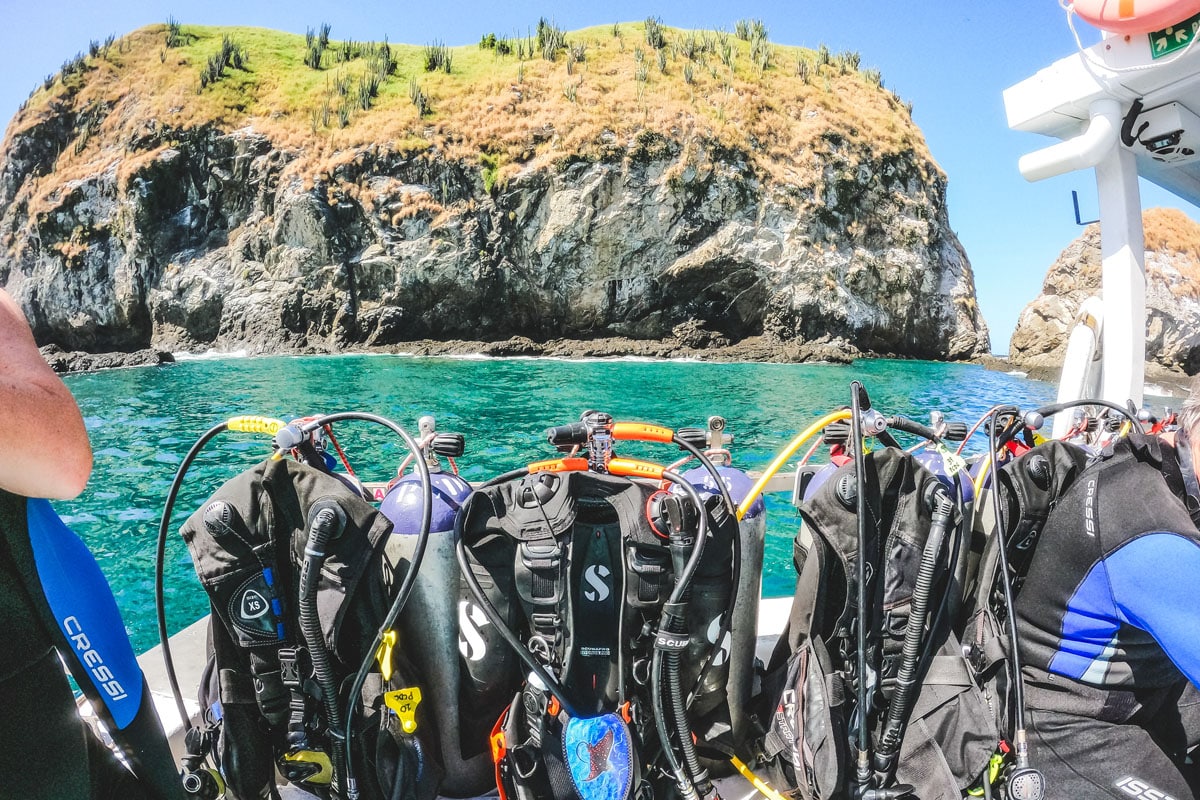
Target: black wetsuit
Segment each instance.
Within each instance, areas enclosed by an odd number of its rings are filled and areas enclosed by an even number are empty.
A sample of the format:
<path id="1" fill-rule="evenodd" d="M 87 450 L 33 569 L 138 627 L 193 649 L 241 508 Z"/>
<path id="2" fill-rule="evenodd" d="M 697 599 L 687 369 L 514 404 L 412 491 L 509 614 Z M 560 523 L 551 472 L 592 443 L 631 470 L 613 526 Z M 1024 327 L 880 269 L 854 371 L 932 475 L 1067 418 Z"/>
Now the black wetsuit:
<path id="1" fill-rule="evenodd" d="M 1200 536 L 1185 504 L 1189 486 L 1196 491 L 1189 460 L 1156 439 L 1135 435 L 1117 444 L 1113 454 L 1089 466 L 1063 493 L 1049 515 L 1015 604 L 1025 680 L 1031 756 L 1047 778 L 1047 798 L 1136 797 L 1146 800 L 1184 800 L 1197 795 L 1176 763 L 1200 738 L 1200 602 Z"/>
<path id="2" fill-rule="evenodd" d="M 31 596 L 37 585 L 31 585 L 32 556 L 25 520 L 25 499 L 0 491 L 0 619 L 4 636 L 0 646 L 0 797 L 27 800 L 87 800 L 91 798 L 140 798 L 148 796 L 131 775 L 85 725 L 77 713 L 74 696 L 37 602 L 44 600 Z"/>

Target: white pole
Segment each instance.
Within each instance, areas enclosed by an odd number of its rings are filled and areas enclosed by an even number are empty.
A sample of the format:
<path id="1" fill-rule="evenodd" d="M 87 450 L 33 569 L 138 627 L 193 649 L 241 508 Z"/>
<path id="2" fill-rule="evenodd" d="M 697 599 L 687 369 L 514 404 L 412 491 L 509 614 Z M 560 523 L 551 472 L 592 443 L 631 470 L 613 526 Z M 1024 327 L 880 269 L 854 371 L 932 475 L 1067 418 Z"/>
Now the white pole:
<path id="1" fill-rule="evenodd" d="M 1144 239 L 1137 169 L 1133 152 L 1122 146 L 1117 146 L 1095 166 L 1098 191 L 1102 258 L 1102 296 L 1104 300 L 1102 398 L 1123 405 L 1130 401 L 1140 408 L 1143 398 L 1144 370 L 1146 346 Z"/>

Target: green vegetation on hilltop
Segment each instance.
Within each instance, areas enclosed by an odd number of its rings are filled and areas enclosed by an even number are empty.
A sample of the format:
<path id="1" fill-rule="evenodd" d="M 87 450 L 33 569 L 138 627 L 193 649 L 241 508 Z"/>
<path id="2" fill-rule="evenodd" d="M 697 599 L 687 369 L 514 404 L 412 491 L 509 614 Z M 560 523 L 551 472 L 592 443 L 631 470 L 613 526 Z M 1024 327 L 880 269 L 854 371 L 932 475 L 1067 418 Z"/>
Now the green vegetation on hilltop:
<path id="1" fill-rule="evenodd" d="M 73 146 L 64 147 L 53 170 L 59 175 L 86 174 L 120 155 L 125 175 L 139 156 L 148 158 L 180 132 L 210 126 L 228 130 L 249 126 L 270 137 L 275 146 L 304 150 L 298 165 L 312 174 L 330 169 L 365 146 L 416 152 L 435 147 L 448 158 L 486 159 L 494 185 L 525 164 L 614 157 L 652 133 L 682 144 L 700 137 L 728 152 L 742 154 L 766 174 L 792 184 L 822 168 L 811 156 L 868 150 L 877 157 L 912 152 L 927 156 L 920 132 L 911 122 L 911 107 L 885 88 L 878 69 L 860 69 L 860 56 L 770 43 L 761 20 L 738 20 L 734 32 L 670 29 L 654 18 L 566 32 L 544 19 L 520 33 L 485 32 L 478 44 L 450 47 L 438 42 L 405 45 L 334 40 L 326 23 L 304 36 L 257 28 L 192 26 L 175 22 L 149 26 L 80 55 L 35 91 L 7 130 L 9 139 L 68 111 L 74 114 Z"/>

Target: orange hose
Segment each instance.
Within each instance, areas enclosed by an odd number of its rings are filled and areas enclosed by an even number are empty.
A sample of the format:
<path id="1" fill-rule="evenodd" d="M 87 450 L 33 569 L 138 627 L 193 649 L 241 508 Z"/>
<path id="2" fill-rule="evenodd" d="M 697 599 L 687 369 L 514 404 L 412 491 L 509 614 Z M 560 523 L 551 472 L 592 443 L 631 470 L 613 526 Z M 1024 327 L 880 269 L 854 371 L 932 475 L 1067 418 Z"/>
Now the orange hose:
<path id="1" fill-rule="evenodd" d="M 527 468 L 530 473 L 551 472 L 586 471 L 588 468 L 588 462 L 586 458 L 564 458 L 537 462 L 529 464 Z"/>
<path id="2" fill-rule="evenodd" d="M 616 457 L 609 460 L 607 467 L 610 474 L 631 477 L 640 477 L 661 480 L 663 476 L 664 466 L 634 459 Z"/>
<path id="3" fill-rule="evenodd" d="M 673 442 L 674 432 L 670 429 L 650 424 L 629 422 L 617 422 L 612 425 L 611 433 L 614 439 L 623 440 L 650 441 L 664 443 L 669 443 Z"/>

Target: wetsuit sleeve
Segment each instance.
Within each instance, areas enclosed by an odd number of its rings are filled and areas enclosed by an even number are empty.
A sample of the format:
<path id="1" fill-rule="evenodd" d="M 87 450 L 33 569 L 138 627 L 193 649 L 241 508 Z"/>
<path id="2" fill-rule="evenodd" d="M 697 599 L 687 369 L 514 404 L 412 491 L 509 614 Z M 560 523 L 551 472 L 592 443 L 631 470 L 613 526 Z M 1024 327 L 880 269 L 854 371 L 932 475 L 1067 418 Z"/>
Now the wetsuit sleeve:
<path id="1" fill-rule="evenodd" d="M 1104 562 L 1117 609 L 1127 622 L 1148 633 L 1155 639 L 1172 661 L 1194 685 L 1200 687 L 1200 609 L 1200 544 L 1179 534 L 1157 531 L 1135 538 L 1105 558 Z"/>

